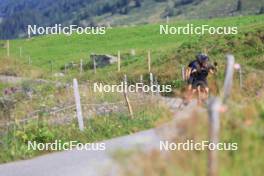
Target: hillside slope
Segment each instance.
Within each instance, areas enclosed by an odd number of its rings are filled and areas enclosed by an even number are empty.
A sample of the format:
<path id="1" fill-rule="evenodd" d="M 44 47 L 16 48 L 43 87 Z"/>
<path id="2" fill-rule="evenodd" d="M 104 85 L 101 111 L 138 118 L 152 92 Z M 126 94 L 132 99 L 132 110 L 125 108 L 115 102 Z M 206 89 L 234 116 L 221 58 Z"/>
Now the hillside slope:
<path id="1" fill-rule="evenodd" d="M 251 31 L 255 28 L 259 29 L 263 28 L 264 15 L 258 16 L 238 17 L 226 18 L 222 18 L 211 20 L 203 20 L 181 21 L 169 24 L 172 26 L 184 26 L 190 22 L 196 26 L 207 24 L 211 26 L 238 26 L 238 35 L 179 35 L 160 35 L 159 32 L 160 26 L 156 24 L 147 25 L 143 25 L 135 27 L 119 27 L 111 29 L 108 29 L 105 35 L 79 35 L 75 34 L 71 36 L 59 35 L 54 35 L 34 37 L 29 40 L 27 39 L 10 41 L 10 53 L 14 58 L 18 58 L 22 61 L 27 62 L 30 55 L 33 65 L 49 69 L 49 61 L 53 59 L 55 68 L 59 68 L 66 63 L 73 61 L 79 62 L 82 59 L 90 59 L 89 55 L 92 53 L 104 53 L 116 55 L 118 50 L 120 50 L 122 55 L 129 54 L 131 49 L 136 49 L 136 54 L 135 58 L 141 59 L 146 56 L 146 51 L 150 49 L 153 51 L 153 54 L 162 54 L 172 50 L 176 51 L 180 46 L 199 42 L 201 43 L 191 49 L 210 47 L 210 42 L 217 41 L 215 49 L 222 47 L 230 48 L 229 50 L 238 48 L 239 46 L 231 48 L 223 44 L 224 40 L 236 40 L 236 42 L 242 41 L 246 32 Z M 0 55 L 5 56 L 6 52 L 4 41 L 2 41 L 2 48 L 0 48 Z M 22 49 L 22 55 L 20 58 L 20 46 Z M 241 50 L 240 54 L 247 51 Z M 246 46 L 246 43 L 239 47 Z M 121 58 L 124 59 L 128 57 L 126 56 Z M 155 55 L 152 57 L 156 58 Z"/>
<path id="2" fill-rule="evenodd" d="M 19 1 L 11 0 L 9 1 L 3 0 L 0 5 L 0 38 L 4 39 L 9 38 L 24 37 L 27 25 L 34 24 L 44 26 L 49 26 L 53 24 L 58 23 L 66 25 L 71 24 L 77 24 L 81 26 L 94 25 L 126 25 L 148 23 L 158 22 L 164 20 L 168 16 L 177 19 L 209 18 L 226 16 L 249 15 L 263 13 L 264 9 L 264 0 L 253 0 L 249 1 L 245 0 L 225 0 L 216 2 L 213 0 L 133 0 L 117 0 L 113 1 L 105 0 L 100 0 L 96 1 L 90 0 L 79 0 L 75 1 L 63 0 L 57 0 L 53 1 L 49 0 L 23 0 Z"/>

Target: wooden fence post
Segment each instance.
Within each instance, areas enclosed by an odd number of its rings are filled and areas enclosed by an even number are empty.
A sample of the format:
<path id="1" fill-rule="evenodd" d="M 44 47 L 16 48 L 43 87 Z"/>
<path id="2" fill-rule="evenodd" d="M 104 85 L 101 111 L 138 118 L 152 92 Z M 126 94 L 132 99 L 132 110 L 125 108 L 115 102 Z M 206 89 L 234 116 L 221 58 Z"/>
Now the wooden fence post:
<path id="1" fill-rule="evenodd" d="M 214 144 L 215 147 L 219 141 L 220 122 L 219 118 L 220 114 L 220 110 L 222 106 L 222 102 L 224 103 L 226 102 L 231 92 L 233 77 L 234 69 L 235 59 L 233 55 L 227 55 L 227 63 L 225 75 L 224 88 L 223 97 L 221 102 L 221 98 L 211 98 L 209 101 L 208 111 L 209 117 L 209 141 Z M 217 149 L 213 150 L 209 149 L 208 160 L 208 176 L 217 176 L 218 174 L 218 166 Z"/>
<path id="2" fill-rule="evenodd" d="M 76 110 L 78 122 L 79 127 L 80 131 L 83 131 L 84 129 L 84 125 L 82 111 L 80 97 L 78 85 L 78 83 L 77 79 L 73 79 L 73 84 L 74 94 L 76 106 Z"/>
<path id="3" fill-rule="evenodd" d="M 118 72 L 120 72 L 121 68 L 120 69 L 121 65 L 121 55 L 119 50 L 118 52 Z"/>
<path id="4" fill-rule="evenodd" d="M 7 47 L 7 57 L 10 57 L 10 42 L 11 41 L 7 40 L 7 45 L 6 43 Z"/>
<path id="5" fill-rule="evenodd" d="M 153 75 L 154 74 L 150 73 L 150 81 L 151 93 L 153 96 L 152 86 L 153 88 Z"/>
<path id="6" fill-rule="evenodd" d="M 158 80 L 157 76 L 155 76 L 155 80 L 156 90 L 156 95 L 160 96 L 158 95 L 160 95 L 159 88 Z"/>
<path id="7" fill-rule="evenodd" d="M 209 100 L 209 105 L 208 109 L 209 119 L 209 142 L 214 144 L 215 147 L 217 145 L 219 141 L 219 137 L 220 123 L 219 116 L 221 105 L 221 100 L 218 98 L 213 98 Z M 209 150 L 208 157 L 208 176 L 217 176 L 218 174 L 218 164 L 217 149 L 212 150 L 208 149 Z"/>
<path id="8" fill-rule="evenodd" d="M 148 54 L 148 70 L 150 74 L 151 71 L 151 54 L 149 49 Z"/>
<path id="9" fill-rule="evenodd" d="M 125 73 L 124 78 L 124 85 L 127 86 L 127 75 Z"/>
<path id="10" fill-rule="evenodd" d="M 94 74 L 96 74 L 96 71 L 97 67 L 96 69 L 97 66 L 95 57 L 93 57 L 93 62 Z"/>
<path id="11" fill-rule="evenodd" d="M 130 101 L 127 94 L 127 75 L 124 75 L 124 91 L 123 91 L 126 103 L 130 114 L 131 119 L 134 119 L 134 116 L 132 106 L 131 107 Z"/>
<path id="12" fill-rule="evenodd" d="M 233 80 L 234 67 L 235 59 L 233 55 L 228 55 L 226 56 L 227 60 L 227 63 L 225 75 L 224 87 L 223 98 L 223 99 L 224 104 L 227 100 L 227 99 L 231 93 L 231 91 Z"/>
<path id="13" fill-rule="evenodd" d="M 241 90 L 243 87 L 242 73 L 242 69 L 240 64 L 236 63 L 234 65 L 234 69 L 237 70 L 238 70 L 239 76 L 239 84 Z"/>
<path id="14" fill-rule="evenodd" d="M 139 79 L 140 83 L 143 83 L 143 75 L 140 75 L 140 81 Z"/>
<path id="15" fill-rule="evenodd" d="M 140 83 L 142 84 L 142 89 L 139 90 L 143 93 L 143 88 L 144 90 L 143 86 L 144 82 L 143 84 L 144 80 L 143 79 L 143 75 L 140 75 L 139 82 Z M 144 94 L 143 95 L 144 97 Z"/>

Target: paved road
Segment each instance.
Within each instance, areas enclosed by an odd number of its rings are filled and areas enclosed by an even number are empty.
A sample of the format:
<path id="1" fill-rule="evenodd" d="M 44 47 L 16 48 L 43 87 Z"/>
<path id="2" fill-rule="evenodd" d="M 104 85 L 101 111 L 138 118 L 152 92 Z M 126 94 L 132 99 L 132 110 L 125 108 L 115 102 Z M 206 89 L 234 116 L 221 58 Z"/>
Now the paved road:
<path id="1" fill-rule="evenodd" d="M 151 129 L 149 130 L 140 132 L 130 135 L 116 138 L 109 140 L 103 141 L 106 145 L 106 151 L 80 151 L 74 150 L 54 153 L 38 157 L 33 159 L 21 161 L 0 165 L 0 176 L 94 176 L 111 175 L 115 176 L 118 171 L 118 168 L 111 156 L 112 156 L 113 152 L 119 149 L 126 150 L 137 148 L 141 149 L 146 152 L 152 149 L 159 149 L 159 143 L 162 139 L 159 134 L 157 129 Z M 175 111 L 175 115 L 177 118 L 181 118 L 185 116 L 190 110 L 189 108 L 195 106 L 191 103 L 189 107 L 185 107 L 181 110 L 177 109 L 177 114 L 175 109 L 180 108 L 181 102 L 179 99 L 167 99 L 163 101 L 171 108 L 173 107 L 173 111 Z M 159 128 L 168 128 L 166 123 L 165 126 Z"/>
<path id="2" fill-rule="evenodd" d="M 0 165 L 0 175 L 3 176 L 76 176 L 90 176 L 103 175 L 103 173 L 115 172 L 115 170 L 109 171 L 110 165 L 113 170 L 115 167 L 111 158 L 111 153 L 118 149 L 128 150 L 134 147 L 144 148 L 150 149 L 159 147 L 159 137 L 154 130 L 148 130 L 131 135 L 117 138 L 105 141 L 106 147 L 106 151 L 77 151 L 77 150 L 62 152 L 54 153 L 46 155 L 29 160 Z"/>

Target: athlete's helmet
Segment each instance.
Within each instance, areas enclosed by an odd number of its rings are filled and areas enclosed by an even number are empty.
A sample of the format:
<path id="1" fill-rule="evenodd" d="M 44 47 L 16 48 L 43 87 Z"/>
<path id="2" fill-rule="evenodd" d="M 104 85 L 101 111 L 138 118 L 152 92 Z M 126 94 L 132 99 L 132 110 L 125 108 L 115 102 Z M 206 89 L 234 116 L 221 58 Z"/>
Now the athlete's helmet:
<path id="1" fill-rule="evenodd" d="M 196 56 L 197 61 L 201 64 L 207 63 L 209 61 L 209 57 L 205 54 L 201 53 L 197 55 Z"/>

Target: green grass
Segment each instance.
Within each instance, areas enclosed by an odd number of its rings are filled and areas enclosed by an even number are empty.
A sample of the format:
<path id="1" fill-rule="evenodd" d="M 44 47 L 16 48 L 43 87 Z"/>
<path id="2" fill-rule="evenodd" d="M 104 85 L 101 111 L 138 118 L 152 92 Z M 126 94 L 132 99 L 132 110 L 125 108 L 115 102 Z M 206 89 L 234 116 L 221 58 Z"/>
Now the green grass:
<path id="1" fill-rule="evenodd" d="M 242 0 L 242 7 L 240 11 L 236 11 L 238 0 L 224 0 L 220 1 L 210 0 L 204 0 L 200 1 L 198 0 L 194 0 L 193 3 L 190 3 L 182 5 L 178 5 L 173 8 L 175 2 L 182 2 L 177 0 L 169 1 L 162 1 L 156 2 L 153 0 L 143 0 L 141 8 L 134 8 L 129 11 L 127 15 L 119 14 L 106 14 L 99 16 L 94 17 L 94 21 L 98 22 L 101 24 L 108 24 L 109 22 L 113 25 L 128 25 L 149 23 L 165 21 L 165 16 L 168 11 L 166 8 L 169 4 L 173 16 L 170 17 L 171 20 L 188 19 L 214 18 L 217 17 L 230 16 L 231 14 L 235 16 L 242 15 L 250 15 L 257 14 L 260 10 L 263 5 L 264 1 L 262 0 L 252 0 L 250 1 Z"/>
<path id="2" fill-rule="evenodd" d="M 263 148 L 264 142 L 263 127 L 264 129 L 264 121 L 263 117 L 264 107 L 263 96 L 257 101 L 255 97 L 247 98 L 245 96 L 241 98 L 232 100 L 232 105 L 230 104 L 227 112 L 222 114 L 220 120 L 219 142 L 228 143 L 237 143 L 239 149 L 235 151 L 218 151 L 218 172 L 220 176 L 241 175 L 250 175 L 259 176 L 263 175 L 263 169 L 262 165 L 264 156 Z M 141 172 L 147 175 L 154 175 L 152 174 L 167 176 L 177 175 L 196 176 L 202 176 L 207 174 L 208 168 L 208 150 L 196 151 L 175 150 L 175 151 L 167 151 L 164 157 L 164 152 L 154 151 L 148 153 L 136 151 L 129 153 L 122 158 L 122 153 L 116 156 L 114 156 L 119 163 L 122 169 L 123 169 L 118 176 L 139 176 Z M 188 140 L 193 140 L 197 142 L 208 140 L 208 118 L 205 113 L 195 112 L 190 118 L 178 124 L 178 128 L 182 131 L 181 135 L 173 136 L 171 141 L 176 143 L 185 142 Z M 242 103 L 244 107 L 239 107 Z"/>
<path id="3" fill-rule="evenodd" d="M 136 49 L 137 57 L 142 59 L 146 57 L 146 50 L 151 50 L 156 54 L 152 57 L 157 57 L 158 53 L 164 53 L 177 49 L 182 44 L 186 42 L 198 42 L 209 39 L 213 36 L 183 35 L 159 35 L 159 24 L 153 24 L 151 25 L 145 25 L 134 27 L 124 27 L 109 29 L 106 35 L 97 36 L 85 35 L 77 35 L 67 36 L 61 35 L 51 36 L 45 36 L 35 37 L 29 40 L 25 39 L 15 40 L 11 41 L 11 55 L 16 58 L 24 62 L 28 62 L 28 56 L 30 56 L 34 65 L 46 69 L 50 69 L 49 61 L 54 60 L 54 66 L 56 69 L 71 61 L 75 61 L 79 62 L 80 59 L 90 60 L 88 56 L 92 53 L 106 53 L 115 55 L 119 49 L 122 53 L 130 53 L 130 49 Z M 230 18 L 205 20 L 197 20 L 181 21 L 171 24 L 173 26 L 178 26 L 185 25 L 188 23 L 192 23 L 196 25 L 208 24 L 214 26 L 239 26 L 239 33 L 246 31 L 250 31 L 253 25 L 262 27 L 264 16 L 261 16 L 235 17 Z M 0 55 L 5 55 L 6 53 L 5 48 L 0 48 Z M 19 57 L 19 47 L 22 47 L 22 58 Z M 122 59 L 126 59 L 123 56 Z"/>
<path id="4" fill-rule="evenodd" d="M 0 83 L 0 92 L 2 93 L 3 92 L 5 88 L 6 88 L 10 85 L 6 84 Z"/>
<path id="5" fill-rule="evenodd" d="M 159 25 L 155 24 L 124 28 L 115 28 L 108 31 L 106 35 L 102 36 L 82 36 L 74 35 L 69 37 L 65 36 L 45 36 L 35 37 L 29 40 L 20 39 L 11 41 L 11 52 L 12 58 L 19 60 L 19 63 L 28 63 L 28 56 L 31 56 L 34 68 L 44 70 L 44 75 L 51 75 L 49 61 L 54 60 L 54 68 L 56 72 L 66 63 L 73 61 L 78 62 L 82 57 L 86 63 L 90 61 L 89 57 L 90 53 L 104 53 L 116 55 L 117 51 L 121 49 L 122 55 L 121 73 L 117 73 L 117 66 L 113 65 L 98 69 L 95 75 L 92 70 L 86 70 L 81 76 L 76 68 L 70 71 L 63 80 L 71 83 L 73 77 L 78 78 L 82 84 L 88 80 L 92 82 L 97 81 L 101 81 L 107 83 L 117 82 L 123 79 L 123 74 L 127 74 L 130 82 L 135 82 L 139 80 L 139 75 L 143 74 L 145 82 L 148 83 L 147 54 L 147 50 L 151 49 L 152 53 L 152 72 L 158 76 L 159 83 L 164 84 L 173 84 L 174 88 L 180 90 L 185 85 L 181 80 L 181 74 L 180 65 L 186 65 L 192 59 L 197 52 L 202 51 L 206 48 L 211 60 L 219 62 L 219 71 L 216 78 L 216 82 L 223 82 L 225 60 L 223 56 L 227 53 L 233 53 L 236 59 L 242 66 L 245 77 L 244 80 L 245 87 L 242 92 L 236 91 L 246 98 L 256 96 L 256 91 L 260 88 L 262 83 L 256 82 L 256 76 L 248 77 L 256 69 L 263 69 L 263 58 L 264 50 L 263 35 L 263 26 L 264 16 L 255 16 L 224 18 L 205 20 L 180 21 L 172 24 L 178 26 L 184 25 L 188 23 L 192 23 L 196 25 L 207 24 L 214 26 L 239 26 L 239 34 L 233 36 L 209 35 L 201 36 L 177 35 L 163 36 L 159 35 Z M 88 122 L 93 125 L 88 127 L 84 134 L 89 134 L 88 137 L 78 133 L 76 126 L 67 126 L 70 130 L 64 133 L 45 127 L 44 131 L 48 132 L 49 141 L 57 138 L 61 138 L 67 140 L 76 138 L 81 141 L 94 141 L 101 140 L 138 131 L 152 127 L 158 116 L 162 116 L 159 112 L 154 111 L 151 115 L 140 114 L 139 119 L 129 120 L 127 116 L 122 114 L 105 118 L 102 116 Z M 29 102 L 27 97 L 21 96 L 21 100 L 16 108 L 25 114 L 26 110 L 30 112 L 44 105 L 50 108 L 60 102 L 69 102 L 69 97 L 64 90 L 58 90 L 51 85 L 37 85 L 36 87 L 29 82 L 24 84 L 24 86 L 30 86 L 36 89 L 37 95 Z M 26 130 L 26 134 L 22 130 L 20 135 L 19 133 L 17 144 L 23 146 L 16 149 L 11 137 L 6 139 L 7 148 L 0 154 L 2 162 L 18 159 L 28 158 L 41 153 L 26 152 L 23 137 L 25 135 L 42 135 L 34 125 Z M 97 96 L 93 98 L 88 97 L 89 102 L 92 98 L 95 102 L 100 102 L 106 99 L 109 101 L 119 99 L 114 95 L 107 95 L 104 97 Z M 7 62 L 3 57 L 6 52 L 4 48 L 0 48 L 1 64 Z M 226 137 L 234 137 L 229 125 Z M 129 55 L 130 49 L 136 49 L 136 56 Z M 256 148 L 263 141 L 259 140 L 251 145 Z M 22 58 L 19 57 L 19 47 L 23 48 Z M 20 72 L 28 68 L 21 64 L 20 71 L 15 72 Z M 260 75 L 264 73 L 260 71 L 253 74 Z M 255 110 L 263 115 L 263 110 Z M 2 84 L 0 90 L 8 85 Z M 244 159 L 238 158 L 240 164 Z M 235 103 L 246 101 L 243 99 Z M 0 64 L 0 68 L 6 65 Z M 229 158 L 233 162 L 235 158 Z M 62 130 L 63 126 L 57 128 Z M 11 71 L 16 70 L 11 67 Z M 235 79 L 236 86 L 238 85 Z M 231 113 L 229 115 L 235 115 Z"/>
<path id="6" fill-rule="evenodd" d="M 27 147 L 28 141 L 35 141 L 38 143 L 50 143 L 56 140 L 60 140 L 63 142 L 77 141 L 81 143 L 89 143 L 96 142 L 120 136 L 131 134 L 140 131 L 155 127 L 161 119 L 161 117 L 168 118 L 164 108 L 156 106 L 155 110 L 146 109 L 136 112 L 135 115 L 136 118 L 132 119 L 130 117 L 127 113 L 123 113 L 113 114 L 106 116 L 98 116 L 94 118 L 85 121 L 85 128 L 84 132 L 80 132 L 78 128 L 77 123 L 74 122 L 68 125 L 52 125 L 45 122 L 39 121 L 31 121 L 24 126 L 18 125 L 14 126 L 10 126 L 8 133 L 2 137 L 2 142 L 4 142 L 0 144 L 0 163 L 7 162 L 20 159 L 27 159 L 38 155 L 47 153 L 53 151 L 38 151 L 28 150 Z"/>

